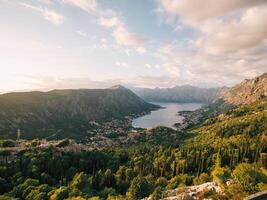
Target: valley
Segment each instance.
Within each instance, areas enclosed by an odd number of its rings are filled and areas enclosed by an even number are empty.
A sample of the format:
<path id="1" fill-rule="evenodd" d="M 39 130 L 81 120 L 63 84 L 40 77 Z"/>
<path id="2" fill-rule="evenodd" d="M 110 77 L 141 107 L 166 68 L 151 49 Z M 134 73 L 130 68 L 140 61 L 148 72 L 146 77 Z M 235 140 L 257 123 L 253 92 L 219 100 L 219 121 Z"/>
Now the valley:
<path id="1" fill-rule="evenodd" d="M 182 122 L 183 118 L 183 117 L 179 115 L 179 112 L 184 111 L 192 111 L 198 109 L 202 106 L 202 104 L 196 103 L 179 103 L 171 102 L 173 103 L 159 102 L 151 102 L 152 104 L 159 105 L 163 108 L 150 113 L 146 115 L 133 119 L 133 127 L 140 128 L 154 128 L 158 126 L 163 126 L 171 128 L 175 128 L 175 123 Z"/>
<path id="2" fill-rule="evenodd" d="M 118 1 L 102 0 L 0 0 L 0 200 L 267 200 L 267 0 L 122 0 Z"/>
<path id="3" fill-rule="evenodd" d="M 227 101 L 222 98 L 201 107 L 202 104 L 188 104 L 152 103 L 147 103 L 129 90 L 120 86 L 110 89 L 93 91 L 93 97 L 91 91 L 54 91 L 42 94 L 38 104 L 33 104 L 32 108 L 28 103 L 39 98 L 40 93 L 33 93 L 11 94 L 0 96 L 2 112 L 1 126 L 8 125 L 13 123 L 20 128 L 20 138 L 14 140 L 1 132 L 0 149 L 1 194 L 0 199 L 8 200 L 19 199 L 91 199 L 128 199 L 132 200 L 139 199 L 233 199 L 240 200 L 249 195 L 266 190 L 267 142 L 266 138 L 267 122 L 267 97 L 264 97 L 265 85 L 258 91 L 257 98 L 251 103 L 231 104 L 227 94 Z M 176 129 L 170 127 L 153 125 L 146 128 L 133 127 L 135 119 L 139 120 L 153 115 L 149 112 L 159 112 L 158 116 L 166 118 L 160 110 L 174 116 Z M 95 105 L 100 100 L 108 103 L 94 111 L 87 103 L 92 97 L 96 98 Z M 255 84 L 266 80 L 266 74 L 256 78 Z M 57 123 L 48 120 L 50 115 L 57 116 Z M 16 110 L 12 116 L 5 113 L 11 110 Z M 30 131 L 32 138 L 27 138 L 26 130 Z M 40 113 L 42 121 L 38 122 L 40 118 L 34 119 Z M 242 91 L 246 91 L 246 85 L 242 84 Z M 42 133 L 51 130 L 47 136 Z M 164 111 L 163 106 L 170 105 Z M 108 116 L 103 119 L 96 116 Z M 251 88 L 251 80 L 247 87 Z M 34 130 L 42 130 L 42 132 L 34 132 Z M 59 101 L 61 94 L 64 98 Z M 14 100 L 19 96 L 20 100 Z M 120 111 L 122 105 L 124 111 Z M 229 92 L 233 93 L 230 87 Z"/>

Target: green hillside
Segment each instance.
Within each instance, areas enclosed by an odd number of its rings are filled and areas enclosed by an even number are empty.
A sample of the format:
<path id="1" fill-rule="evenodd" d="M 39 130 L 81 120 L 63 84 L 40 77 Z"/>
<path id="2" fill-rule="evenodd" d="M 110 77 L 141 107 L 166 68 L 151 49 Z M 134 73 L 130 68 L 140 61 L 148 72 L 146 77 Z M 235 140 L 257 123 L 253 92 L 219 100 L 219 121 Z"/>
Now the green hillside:
<path id="1" fill-rule="evenodd" d="M 250 105 L 244 105 L 237 108 L 229 111 L 225 113 L 209 119 L 204 122 L 200 127 L 194 130 L 190 134 L 190 139 L 186 140 L 185 143 L 186 146 L 191 145 L 201 146 L 202 145 L 207 145 L 215 147 L 219 145 L 238 145 L 244 142 L 255 140 L 263 141 L 267 134 L 267 98 L 259 100 Z"/>
<path id="2" fill-rule="evenodd" d="M 61 147 L 73 145 L 69 143 L 62 142 L 55 147 L 51 147 L 41 151 L 35 151 L 30 149 L 19 152 L 19 156 L 13 158 L 12 162 L 7 161 L 10 157 L 10 153 L 4 150 L 0 152 L 3 158 L 0 179 L 1 188 L 0 194 L 6 194 L 0 198 L 7 199 L 17 198 L 26 200 L 35 199 L 101 199 L 118 200 L 122 199 L 137 200 L 152 194 L 152 199 L 160 199 L 166 195 L 165 191 L 177 188 L 177 192 L 183 192 L 185 187 L 200 184 L 211 181 L 216 181 L 223 190 L 223 194 L 207 191 L 196 194 L 201 198 L 241 200 L 246 196 L 253 193 L 266 190 L 267 184 L 267 173 L 266 169 L 267 161 L 266 113 L 267 103 L 267 97 L 247 106 L 242 106 L 215 117 L 209 119 L 188 133 L 175 132 L 174 130 L 161 127 L 142 133 L 138 142 L 133 145 L 83 152 L 64 151 Z M 231 179 L 231 185 L 226 184 Z M 34 145 L 39 143 L 35 140 Z"/>
<path id="3" fill-rule="evenodd" d="M 35 138 L 43 138 L 60 132 L 61 138 L 70 137 L 74 138 L 77 136 L 81 137 L 89 130 L 93 127 L 88 122 L 93 121 L 101 122 L 113 119 L 120 119 L 126 116 L 132 116 L 151 111 L 152 110 L 158 108 L 157 106 L 147 103 L 129 90 L 121 86 L 105 89 L 91 89 L 69 90 L 55 90 L 48 92 L 33 92 L 11 93 L 0 95 L 0 137 L 5 138 L 14 138 L 19 128 L 23 134 L 23 137 L 28 139 Z"/>
<path id="4" fill-rule="evenodd" d="M 222 192 L 207 189 L 195 194 L 198 199 L 205 199 L 242 200 L 248 195 L 267 190 L 267 97 L 260 96 L 257 101 L 251 104 L 233 106 L 225 104 L 222 100 L 195 112 L 184 112 L 190 119 L 199 118 L 196 122 L 183 129 L 175 130 L 164 127 L 158 127 L 148 130 L 141 129 L 133 133 L 134 139 L 122 145 L 92 149 L 80 149 L 83 145 L 69 140 L 44 142 L 45 148 L 41 145 L 43 141 L 38 140 L 28 141 L 20 141 L 4 140 L 0 141 L 0 195 L 0 199 L 12 200 L 16 198 L 25 200 L 40 199 L 60 200 L 64 199 L 73 200 L 107 200 L 138 200 L 150 196 L 152 200 L 158 200 L 169 195 L 167 191 L 174 191 L 174 195 L 185 194 L 187 188 L 191 186 L 211 182 L 219 187 Z M 7 116 L 8 111 L 12 111 L 12 118 L 1 118 L 2 122 L 9 123 L 9 119 L 15 119 L 23 113 L 24 124 L 38 115 L 43 117 L 38 119 L 49 119 L 47 113 L 54 114 L 51 119 L 57 119 L 64 125 L 84 125 L 79 123 L 84 121 L 75 119 L 81 119 L 90 120 L 105 116 L 103 119 L 125 116 L 127 114 L 134 114 L 155 108 L 154 106 L 143 101 L 124 88 L 115 88 L 105 91 L 94 90 L 89 92 L 81 90 L 77 91 L 53 91 L 47 94 L 34 93 L 20 99 L 14 94 L 0 97 L 3 103 L 0 107 L 7 113 L 0 113 Z M 90 107 L 86 104 L 90 100 L 94 107 Z M 90 113 L 95 107 L 100 111 Z M 33 126 L 28 126 L 37 131 L 40 130 Z M 31 100 L 37 102 L 30 105 Z M 121 106 L 126 110 L 120 111 Z M 67 116 L 62 120 L 61 116 Z M 60 113 L 60 117 L 55 113 Z"/>

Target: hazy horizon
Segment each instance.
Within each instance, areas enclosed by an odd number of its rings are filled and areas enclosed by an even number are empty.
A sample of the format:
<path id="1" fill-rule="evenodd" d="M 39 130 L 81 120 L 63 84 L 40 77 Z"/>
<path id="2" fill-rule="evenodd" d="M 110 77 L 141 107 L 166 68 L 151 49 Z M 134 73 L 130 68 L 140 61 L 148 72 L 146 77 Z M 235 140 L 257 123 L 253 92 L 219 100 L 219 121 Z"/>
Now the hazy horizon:
<path id="1" fill-rule="evenodd" d="M 0 63 L 1 67 L 0 80 L 0 93 L 15 91 L 30 91 L 35 90 L 46 91 L 54 89 L 106 88 L 119 84 L 128 87 L 164 88 L 185 85 L 189 85 L 206 88 L 226 86 L 232 86 L 247 78 L 252 78 L 267 71 L 267 0 L 235 0 L 202 1 L 186 0 L 149 0 L 137 2 L 128 0 L 120 1 L 84 0 L 0 0 Z"/>

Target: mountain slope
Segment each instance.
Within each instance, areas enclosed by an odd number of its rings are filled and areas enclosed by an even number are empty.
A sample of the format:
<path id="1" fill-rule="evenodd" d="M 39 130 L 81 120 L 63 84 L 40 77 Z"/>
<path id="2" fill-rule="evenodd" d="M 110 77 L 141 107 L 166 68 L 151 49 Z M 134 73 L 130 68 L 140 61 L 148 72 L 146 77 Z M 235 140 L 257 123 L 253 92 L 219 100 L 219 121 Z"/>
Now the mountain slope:
<path id="1" fill-rule="evenodd" d="M 0 95 L 0 137 L 14 135 L 19 127 L 26 135 L 28 134 L 29 138 L 37 136 L 43 137 L 48 136 L 58 131 L 77 132 L 81 131 L 85 132 L 89 127 L 89 121 L 105 121 L 130 115 L 134 115 L 149 111 L 158 107 L 155 106 L 146 102 L 129 90 L 121 86 L 118 86 L 107 89 L 91 89 L 69 90 L 55 90 L 48 92 L 35 92 L 11 93 Z"/>
<path id="2" fill-rule="evenodd" d="M 267 96 L 267 73 L 265 73 L 253 79 L 247 79 L 243 81 L 226 92 L 223 96 L 224 100 L 228 103 L 235 105 L 245 104 L 249 104 L 257 100 L 266 96 Z"/>
<path id="3" fill-rule="evenodd" d="M 185 141 L 185 144 L 191 146 L 210 146 L 214 147 L 222 145 L 225 146 L 230 145 L 234 145 L 238 146 L 241 142 L 242 143 L 255 140 L 260 141 L 261 145 L 265 143 L 265 149 L 266 147 L 267 125 L 267 98 L 263 98 L 249 105 L 244 105 L 228 111 L 227 112 L 214 117 L 210 118 L 200 125 L 199 128 L 193 130 L 188 140 Z"/>
<path id="4" fill-rule="evenodd" d="M 267 95 L 267 73 L 263 74 L 250 80 L 245 80 L 231 88 L 224 89 L 219 92 L 220 95 L 217 96 L 218 99 L 211 103 L 197 110 L 193 111 L 180 111 L 180 115 L 184 116 L 184 124 L 179 128 L 185 127 L 185 128 L 193 126 L 200 123 L 209 118 L 221 114 L 238 107 L 244 105 L 249 105 L 258 100 L 264 99 Z"/>
<path id="5" fill-rule="evenodd" d="M 135 89 L 136 94 L 148 101 L 152 101 L 158 102 L 156 101 L 171 102 L 195 102 L 206 103 L 210 103 L 220 98 L 227 89 L 226 87 L 218 88 L 202 88 L 194 87 L 189 85 L 185 85 L 183 86 L 178 86 L 171 88 L 154 88 L 156 89 L 143 88 Z"/>

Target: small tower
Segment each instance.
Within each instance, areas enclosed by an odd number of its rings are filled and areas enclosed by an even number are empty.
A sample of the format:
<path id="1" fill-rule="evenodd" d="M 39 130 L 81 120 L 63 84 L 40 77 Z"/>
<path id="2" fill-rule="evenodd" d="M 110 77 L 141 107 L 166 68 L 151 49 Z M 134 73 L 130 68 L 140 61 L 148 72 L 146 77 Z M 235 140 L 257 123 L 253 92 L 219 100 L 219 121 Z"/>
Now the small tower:
<path id="1" fill-rule="evenodd" d="M 17 140 L 20 140 L 21 138 L 21 133 L 20 128 L 18 128 L 17 133 Z"/>

